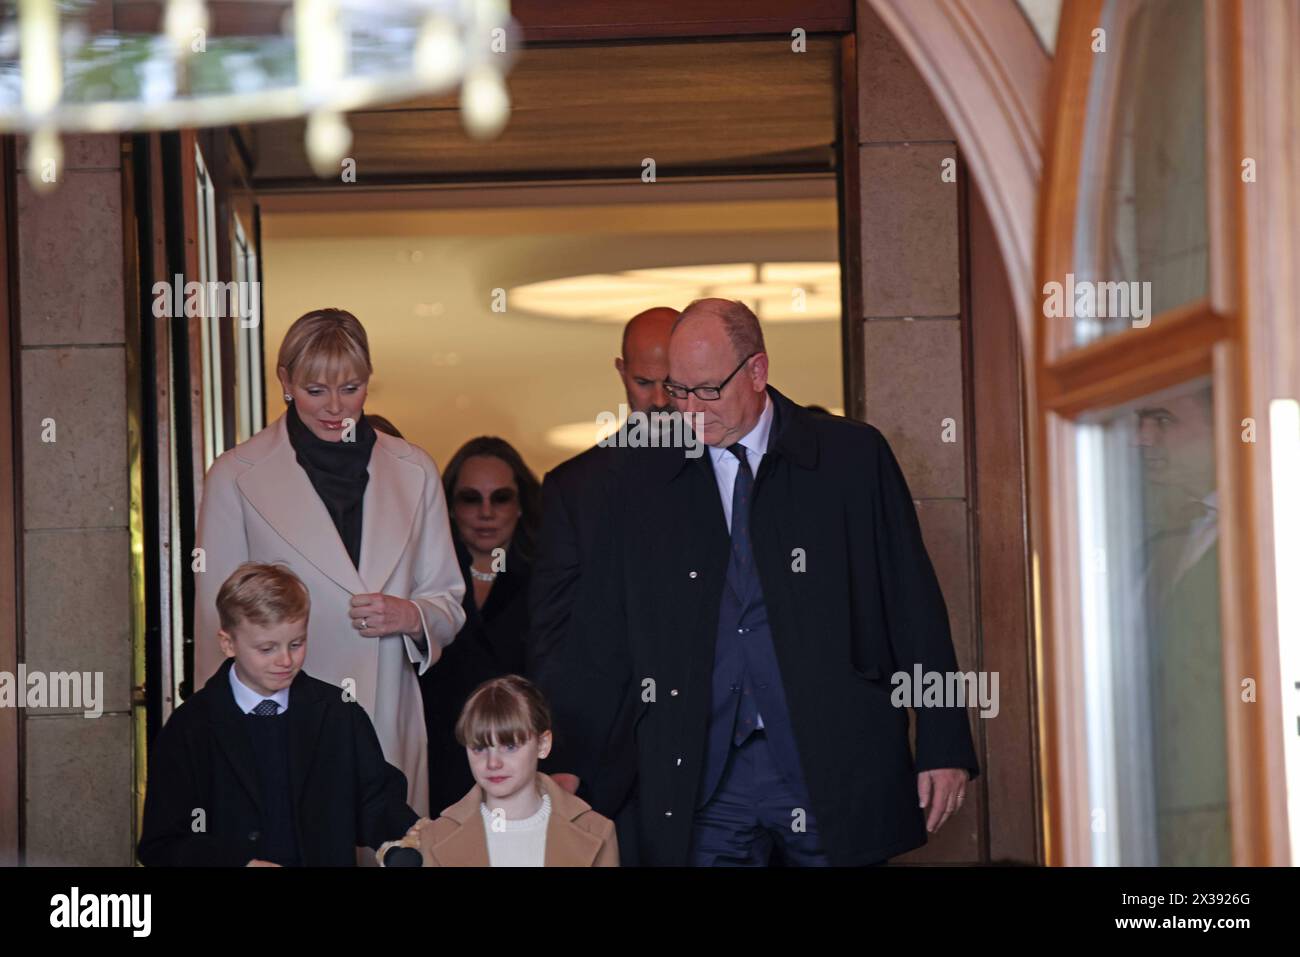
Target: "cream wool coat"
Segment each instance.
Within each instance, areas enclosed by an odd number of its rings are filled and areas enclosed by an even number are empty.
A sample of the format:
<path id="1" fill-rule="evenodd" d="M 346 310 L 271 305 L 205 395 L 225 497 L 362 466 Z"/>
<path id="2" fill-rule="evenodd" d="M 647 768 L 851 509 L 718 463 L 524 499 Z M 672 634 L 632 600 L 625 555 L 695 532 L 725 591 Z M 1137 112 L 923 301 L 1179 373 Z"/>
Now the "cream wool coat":
<path id="1" fill-rule="evenodd" d="M 306 583 L 312 600 L 304 671 L 317 678 L 343 687 L 350 680 L 357 700 L 371 717 L 386 759 L 407 776 L 409 805 L 421 816 L 429 814 L 426 731 L 419 684 L 412 661 L 423 675 L 464 625 L 464 583 L 452 542 L 445 496 L 437 466 L 421 448 L 377 431 L 364 498 L 360 569 L 354 566 L 326 508 L 297 460 L 283 415 L 256 435 L 217 458 L 205 478 L 196 542 L 204 551 L 205 570 L 196 574 L 195 683 L 200 688 L 223 661 L 215 600 L 221 585 L 241 561 L 283 562 Z M 423 654 L 410 636 L 363 637 L 351 624 L 348 601 L 356 593 L 382 593 L 411 600 L 418 606 L 428 641 Z"/>

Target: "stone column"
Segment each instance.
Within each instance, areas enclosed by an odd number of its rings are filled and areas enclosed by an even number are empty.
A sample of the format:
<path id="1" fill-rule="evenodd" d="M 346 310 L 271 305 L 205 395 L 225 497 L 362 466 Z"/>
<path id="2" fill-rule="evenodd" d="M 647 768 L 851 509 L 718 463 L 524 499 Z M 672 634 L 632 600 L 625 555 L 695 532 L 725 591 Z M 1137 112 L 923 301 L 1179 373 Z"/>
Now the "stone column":
<path id="1" fill-rule="evenodd" d="M 127 378 L 124 333 L 123 233 L 119 137 L 66 137 L 64 167 L 55 170 L 57 189 L 41 195 L 26 180 L 26 139 L 18 143 L 17 229 L 20 317 L 23 584 L 23 637 L 28 671 L 100 673 L 102 716 L 86 718 L 84 708 L 27 709 L 24 716 L 26 862 L 33 865 L 124 866 L 132 864 L 133 756 L 130 705 L 131 662 Z"/>
<path id="2" fill-rule="evenodd" d="M 911 62 L 865 0 L 857 3 L 859 143 L 866 418 L 886 436 L 906 477 L 948 610 L 960 669 L 973 670 L 977 658 L 971 616 L 971 581 L 962 344 L 959 194 L 955 175 L 957 152 L 955 137 Z M 977 814 L 955 816 L 928 846 L 903 858 L 909 861 L 975 861 L 979 857 Z"/>

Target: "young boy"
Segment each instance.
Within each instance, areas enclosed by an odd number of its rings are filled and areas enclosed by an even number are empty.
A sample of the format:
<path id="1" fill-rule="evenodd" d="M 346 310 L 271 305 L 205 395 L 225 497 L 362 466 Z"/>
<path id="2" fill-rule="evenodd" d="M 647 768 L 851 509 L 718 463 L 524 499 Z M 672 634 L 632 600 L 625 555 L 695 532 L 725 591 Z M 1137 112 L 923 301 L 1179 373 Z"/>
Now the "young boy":
<path id="1" fill-rule="evenodd" d="M 508 675 L 480 684 L 467 701 L 455 728 L 456 740 L 465 748 L 476 784 L 462 800 L 444 810 L 437 820 L 421 819 L 395 846 L 419 848 L 426 866 L 618 866 L 618 848 L 613 823 L 537 770 L 538 761 L 549 753 L 552 739 L 550 711 L 538 688 L 520 676 Z M 379 849 L 381 863 L 390 846 Z"/>
<path id="2" fill-rule="evenodd" d="M 359 845 L 377 848 L 390 838 L 401 836 L 418 818 L 405 802 L 407 790 L 404 774 L 386 762 L 368 714 L 339 688 L 313 678 L 301 670 L 306 652 L 310 598 L 304 583 L 284 566 L 248 562 L 239 566 L 218 592 L 219 637 L 227 659 L 212 679 L 177 709 L 160 733 L 151 754 L 139 859 L 148 866 L 354 866 Z"/>

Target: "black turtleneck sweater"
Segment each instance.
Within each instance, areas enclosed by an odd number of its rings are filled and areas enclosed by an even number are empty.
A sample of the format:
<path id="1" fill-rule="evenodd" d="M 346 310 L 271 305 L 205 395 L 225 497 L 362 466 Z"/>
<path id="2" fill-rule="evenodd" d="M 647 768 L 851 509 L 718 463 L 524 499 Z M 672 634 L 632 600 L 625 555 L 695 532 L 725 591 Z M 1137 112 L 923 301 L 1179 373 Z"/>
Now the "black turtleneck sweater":
<path id="1" fill-rule="evenodd" d="M 368 468 L 371 454 L 376 441 L 376 433 L 364 415 L 357 421 L 354 441 L 331 442 L 317 437 L 300 418 L 294 405 L 290 403 L 286 416 L 288 437 L 296 453 L 297 462 L 305 471 L 313 487 L 324 504 L 354 565 L 359 568 L 361 545 L 364 494 L 369 477 Z"/>

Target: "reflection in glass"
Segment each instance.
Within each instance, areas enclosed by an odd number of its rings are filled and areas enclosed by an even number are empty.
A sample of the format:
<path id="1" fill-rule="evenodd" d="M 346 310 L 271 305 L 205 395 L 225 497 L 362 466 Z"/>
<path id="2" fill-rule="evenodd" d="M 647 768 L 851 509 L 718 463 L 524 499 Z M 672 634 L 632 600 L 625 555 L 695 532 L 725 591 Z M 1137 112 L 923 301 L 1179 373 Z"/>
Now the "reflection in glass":
<path id="1" fill-rule="evenodd" d="M 1092 283 L 1150 283 L 1146 322 L 1160 313 L 1206 296 L 1208 264 L 1205 111 L 1204 0 L 1108 0 L 1102 18 L 1106 50 L 1094 53 L 1078 196 L 1075 279 Z M 1132 328 L 1136 317 L 1085 309 L 1075 309 L 1074 338 L 1078 345 Z"/>
<path id="2" fill-rule="evenodd" d="M 1231 864 L 1219 604 L 1218 503 L 1215 479 L 1211 388 L 1199 382 L 1108 413 L 1078 428 L 1078 452 L 1085 686 L 1094 863 L 1108 865 L 1212 865 Z"/>

